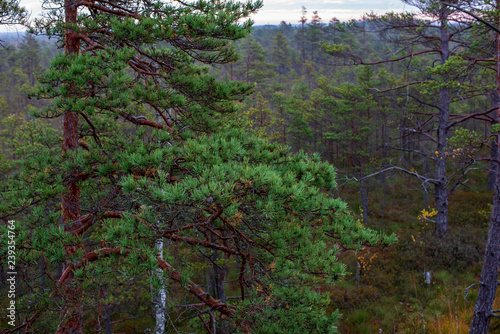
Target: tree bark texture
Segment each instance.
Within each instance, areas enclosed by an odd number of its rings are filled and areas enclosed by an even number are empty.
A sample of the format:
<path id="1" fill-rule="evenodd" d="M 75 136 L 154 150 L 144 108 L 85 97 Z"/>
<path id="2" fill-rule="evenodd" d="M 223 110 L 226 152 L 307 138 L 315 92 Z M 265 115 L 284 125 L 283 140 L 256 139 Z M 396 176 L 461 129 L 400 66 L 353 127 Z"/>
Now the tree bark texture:
<path id="1" fill-rule="evenodd" d="M 435 185 L 435 204 L 437 212 L 435 220 L 435 234 L 438 236 L 444 236 L 448 228 L 448 194 L 447 187 L 446 164 L 447 162 L 446 155 L 449 119 L 450 92 L 449 88 L 445 87 L 440 89 L 439 95 L 440 97 L 439 105 L 438 128 L 437 138 L 438 142 L 437 146 L 438 157 L 436 157 L 435 170 L 435 178 L 437 182 Z M 440 16 L 441 25 L 440 30 L 441 52 L 441 65 L 445 64 L 449 57 L 449 35 L 447 25 L 447 20 L 448 12 L 447 8 L 443 5 Z M 445 78 L 445 82 L 449 81 Z"/>
<path id="2" fill-rule="evenodd" d="M 488 184 L 488 190 L 494 190 L 496 181 L 496 177 L 498 166 L 497 159 L 498 161 L 498 145 L 493 141 L 491 149 L 491 159 L 489 175 Z M 493 95 L 493 103 L 496 108 L 500 108 L 500 94 L 497 88 Z M 498 124 L 499 121 L 498 112 L 495 111 L 493 114 L 494 122 L 491 124 Z M 499 36 L 497 34 L 497 45 L 499 44 L 498 40 Z"/>
<path id="3" fill-rule="evenodd" d="M 72 287 L 68 281 L 63 288 L 66 299 L 62 315 L 63 324 L 61 324 L 57 331 L 58 334 L 83 334 L 83 311 L 81 303 L 81 290 L 77 287 Z M 62 216 L 66 232 L 71 232 L 72 228 L 72 222 L 80 217 L 80 190 L 77 181 L 73 181 L 66 185 L 67 191 L 62 197 Z M 63 153 L 76 150 L 79 146 L 78 141 L 78 114 L 69 110 L 64 114 L 63 127 L 63 143 L 62 147 Z M 65 35 L 65 51 L 67 55 L 77 54 L 79 50 L 79 41 L 72 29 L 67 28 Z M 65 22 L 68 24 L 77 24 L 77 6 L 75 1 L 71 0 L 65 0 Z M 68 245 L 66 251 L 68 255 L 74 253 L 77 247 L 76 245 Z"/>
<path id="4" fill-rule="evenodd" d="M 481 277 L 480 286 L 470 330 L 470 334 L 487 334 L 492 312 L 498 283 L 498 276 L 500 265 L 500 181 L 499 169 L 497 169 L 497 180 L 495 187 L 493 205 L 488 236 Z"/>
<path id="5" fill-rule="evenodd" d="M 470 334 L 487 334 L 491 318 L 493 314 L 493 308 L 498 282 L 498 277 L 500 266 L 500 169 L 497 165 L 492 210 L 486 248 L 485 252 L 480 284 L 478 295 L 471 324 Z M 500 37 L 497 33 L 496 43 L 497 49 L 497 64 L 496 85 L 497 95 L 500 96 Z M 500 119 L 500 105 L 497 111 L 497 119 Z M 498 136 L 495 141 L 498 148 L 500 142 Z"/>
<path id="6" fill-rule="evenodd" d="M 165 314 L 166 302 L 166 292 L 163 281 L 164 279 L 163 270 L 158 268 L 156 274 L 158 278 L 162 283 L 158 291 L 155 309 L 156 309 L 156 317 L 155 334 L 165 334 L 165 326 L 166 318 Z M 163 254 L 164 242 L 163 238 L 156 239 L 156 248 L 159 258 L 163 260 Z"/>

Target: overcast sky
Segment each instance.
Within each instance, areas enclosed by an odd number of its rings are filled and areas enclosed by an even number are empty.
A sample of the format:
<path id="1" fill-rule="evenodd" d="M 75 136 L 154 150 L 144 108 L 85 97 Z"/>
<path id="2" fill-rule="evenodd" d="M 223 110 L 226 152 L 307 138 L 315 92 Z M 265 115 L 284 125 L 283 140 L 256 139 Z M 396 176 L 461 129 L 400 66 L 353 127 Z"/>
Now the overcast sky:
<path id="1" fill-rule="evenodd" d="M 282 21 L 286 21 L 287 23 L 298 24 L 301 14 L 302 5 L 306 7 L 308 20 L 312 15 L 313 11 L 317 11 L 323 22 L 328 23 L 331 18 L 335 17 L 342 21 L 350 19 L 357 19 L 364 13 L 368 12 L 383 13 L 390 11 L 401 11 L 405 8 L 403 3 L 399 0 L 313 0 L 307 1 L 285 0 L 264 0 L 264 6 L 257 14 L 252 17 L 257 25 L 272 24 L 278 24 Z M 34 0 L 21 0 L 21 4 L 27 8 L 32 13 L 32 17 L 36 17 L 41 12 L 40 5 L 40 1 Z M 9 27 L 11 28 L 0 27 L 0 31 L 9 31 L 22 30 L 21 28 Z"/>
<path id="2" fill-rule="evenodd" d="M 301 10 L 302 6 L 306 7 L 308 20 L 310 19 L 314 11 L 318 11 L 318 13 L 324 23 L 328 23 L 334 16 L 342 21 L 360 18 L 363 14 L 368 12 L 383 13 L 391 11 L 403 11 L 404 5 L 400 0 L 317 0 L 313 1 L 277 0 L 264 0 L 264 5 L 260 12 L 256 14 L 253 18 L 257 25 L 268 24 L 278 24 L 283 20 L 288 23 L 297 24 L 301 16 Z"/>

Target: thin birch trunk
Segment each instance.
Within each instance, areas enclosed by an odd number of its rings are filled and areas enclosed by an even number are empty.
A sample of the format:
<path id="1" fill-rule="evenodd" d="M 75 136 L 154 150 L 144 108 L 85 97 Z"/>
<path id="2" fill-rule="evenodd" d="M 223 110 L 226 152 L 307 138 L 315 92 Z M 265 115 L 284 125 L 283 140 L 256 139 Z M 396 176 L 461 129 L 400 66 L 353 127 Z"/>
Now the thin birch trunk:
<path id="1" fill-rule="evenodd" d="M 165 327 L 166 319 L 165 315 L 166 301 L 166 290 L 163 283 L 164 279 L 163 270 L 161 269 L 157 269 L 157 276 L 161 283 L 161 285 L 159 289 L 155 306 L 156 320 L 155 330 L 155 334 L 165 334 Z M 163 238 L 156 239 L 156 250 L 159 258 L 163 261 L 163 254 L 164 242 Z"/>

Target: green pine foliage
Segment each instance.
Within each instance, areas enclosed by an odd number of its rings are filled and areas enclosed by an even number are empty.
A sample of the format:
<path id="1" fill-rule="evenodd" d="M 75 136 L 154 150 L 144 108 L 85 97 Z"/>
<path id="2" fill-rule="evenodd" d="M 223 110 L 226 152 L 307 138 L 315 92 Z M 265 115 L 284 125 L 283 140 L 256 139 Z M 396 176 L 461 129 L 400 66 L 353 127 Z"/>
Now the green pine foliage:
<path id="1" fill-rule="evenodd" d="M 28 16 L 28 12 L 24 7 L 20 6 L 20 1 L 14 0 L 0 0 L 0 24 L 4 25 L 17 24 L 21 24 L 25 23 Z"/>
<path id="2" fill-rule="evenodd" d="M 413 31 L 433 37 L 433 30 L 410 14 L 392 14 L 356 22 L 330 21 L 321 13 L 304 14 L 304 24 L 255 27 L 237 20 L 260 5 L 196 2 L 196 10 L 180 5 L 159 4 L 126 13 L 110 4 L 84 12 L 72 27 L 79 37 L 79 54 L 58 54 L 48 72 L 39 76 L 55 49 L 41 38 L 30 36 L 0 51 L 0 135 L 1 141 L 0 176 L 2 183 L 0 214 L 3 220 L 17 219 L 22 297 L 19 301 L 21 316 L 44 313 L 31 327 L 37 332 L 52 332 L 67 319 L 60 310 L 82 310 L 85 329 L 113 320 L 114 331 L 141 331 L 155 327 L 156 293 L 163 288 L 167 294 L 167 331 L 207 332 L 207 325 L 225 333 L 242 332 L 389 332 L 395 328 L 418 333 L 424 322 L 430 331 L 466 328 L 468 306 L 444 295 L 457 296 L 475 280 L 489 209 L 484 205 L 463 209 L 469 197 L 488 202 L 484 182 L 490 147 L 483 144 L 498 131 L 491 108 L 495 100 L 492 83 L 494 59 L 493 36 L 477 25 L 460 32 L 455 24 L 450 26 L 460 44 L 452 44 L 454 54 L 442 66 L 427 52 L 398 62 L 365 66 L 351 65 L 400 58 L 408 49 L 404 45 L 412 30 L 392 30 L 381 36 L 369 31 L 393 22 L 421 24 Z M 430 179 L 433 162 L 440 157 L 435 148 L 437 91 L 444 87 L 450 88 L 452 122 L 446 155 L 450 189 L 469 187 L 450 197 L 450 235 L 444 239 L 432 238 L 432 221 L 418 219 L 423 209 L 432 212 L 431 184 L 406 178 L 389 170 L 358 183 L 354 180 L 395 165 Z M 79 114 L 79 149 L 62 153 L 60 125 L 68 109 Z M 78 184 L 80 218 L 63 225 L 61 199 L 72 183 Z M 64 24 L 55 18 L 37 26 L 63 41 Z M 366 227 L 398 232 L 401 241 L 397 246 L 382 250 L 364 246 L 391 243 L 394 239 Z M 164 264 L 158 261 L 155 246 L 160 234 L 164 239 Z M 421 271 L 432 270 L 436 285 L 428 286 L 421 282 Z M 60 288 L 80 289 L 79 302 L 69 300 Z M 57 282 L 72 263 L 74 276 L 63 284 Z M 68 256 L 67 248 L 73 244 L 80 248 Z M 464 217 L 481 216 L 480 225 Z M 425 46 L 414 45 L 410 52 L 419 53 Z M 156 275 L 158 266 L 163 268 L 162 278 Z M 456 307 L 447 319 L 443 314 Z"/>
<path id="3" fill-rule="evenodd" d="M 195 263 L 203 263 L 203 254 L 218 251 L 226 255 L 224 265 L 227 275 L 226 297 L 241 297 L 242 290 L 246 300 L 229 303 L 235 315 L 231 325 L 238 329 L 240 321 L 257 332 L 273 333 L 287 327 L 290 331 L 334 333 L 337 313 L 327 313 L 328 298 L 314 291 L 317 287 L 332 284 L 346 275 L 346 268 L 336 258 L 339 246 L 358 249 L 366 242 L 371 244 L 395 242 L 394 236 L 386 237 L 365 228 L 349 213 L 345 204 L 322 190 L 333 187 L 335 174 L 331 165 L 320 162 L 319 156 L 310 157 L 302 153 L 291 156 L 286 148 L 246 134 L 240 130 L 227 130 L 220 134 L 197 137 L 188 132 L 181 134 L 185 139 L 170 145 L 174 137 L 164 131 L 141 131 L 119 136 L 129 143 L 111 157 L 84 151 L 74 155 L 71 163 L 66 163 L 60 152 L 60 138 L 51 128 L 44 128 L 39 121 L 32 121 L 19 134 L 34 137 L 36 145 L 29 145 L 16 153 L 23 157 L 21 169 L 2 190 L 2 212 L 24 212 L 18 219 L 18 256 L 27 273 L 26 279 L 34 277 L 41 263 L 47 268 L 53 268 L 64 260 L 77 263 L 74 284 L 83 287 L 88 313 L 99 303 L 99 288 L 108 287 L 108 302 L 117 305 L 128 302 L 127 296 L 121 295 L 121 285 L 126 284 L 139 296 L 147 297 L 147 276 L 156 266 L 156 250 L 151 246 L 159 232 L 172 243 L 166 260 L 188 280 L 201 280 L 206 268 Z M 91 177 L 81 183 L 82 208 L 95 219 L 90 229 L 81 236 L 70 235 L 57 223 L 60 218 L 59 196 L 64 192 L 64 177 L 76 167 L 83 173 L 91 173 Z M 30 294 L 22 298 L 23 312 L 30 314 L 40 311 L 56 310 L 60 301 L 55 285 L 49 282 L 44 288 L 35 280 Z M 107 258 L 92 261 L 89 254 L 120 246 L 120 251 Z M 83 247 L 68 259 L 64 251 L 64 244 L 81 243 Z M 38 328 L 55 328 L 57 321 L 48 315 Z M 105 218 L 105 210 L 121 210 L 120 219 Z M 172 313 L 179 305 L 181 296 L 174 294 L 170 302 Z M 294 323 L 289 318 L 304 313 L 303 321 Z M 208 243 L 204 235 L 217 236 Z M 88 263 L 77 265 L 86 257 Z"/>
<path id="4" fill-rule="evenodd" d="M 318 292 L 318 288 L 331 286 L 347 275 L 346 267 L 336 258 L 341 249 L 360 249 L 367 245 L 390 245 L 396 239 L 366 228 L 350 213 L 345 203 L 329 195 L 336 185 L 334 166 L 321 161 L 320 154 L 292 153 L 288 147 L 245 133 L 234 121 L 237 102 L 250 93 L 251 85 L 217 79 L 210 66 L 233 62 L 238 58 L 231 42 L 248 35 L 252 22 L 237 22 L 259 8 L 261 3 L 227 3 L 199 1 L 192 5 L 149 3 L 138 9 L 131 3 L 117 5 L 106 2 L 104 8 L 89 2 L 89 15 L 81 15 L 75 22 L 64 24 L 58 16 L 38 22 L 38 29 L 60 37 L 71 28 L 81 46 L 55 57 L 30 96 L 51 101 L 49 105 L 30 109 L 31 120 L 23 123 L 13 137 L 11 174 L 3 180 L 0 193 L 2 219 L 16 219 L 17 267 L 30 293 L 19 296 L 18 311 L 24 317 L 40 316 L 29 328 L 38 332 L 54 332 L 80 316 L 86 329 L 96 329 L 103 316 L 95 311 L 103 309 L 111 312 L 106 321 L 146 316 L 137 329 L 143 331 L 154 326 L 152 297 L 160 289 L 167 289 L 169 298 L 165 310 L 168 329 L 197 330 L 207 321 L 228 331 L 335 333 L 339 314 L 330 308 L 328 296 Z M 286 102 L 293 120 L 290 135 L 300 140 L 309 133 L 296 132 L 305 124 L 306 103 L 300 98 Z M 68 112 L 80 119 L 76 133 L 78 148 L 64 150 L 61 145 L 68 135 Z M 63 119 L 66 133 L 55 129 L 42 119 Z M 248 50 L 255 50 L 255 59 L 265 60 L 260 44 L 250 41 Z M 22 65 L 32 69 L 37 57 L 27 52 Z M 154 245 L 160 237 L 167 242 L 161 257 Z M 63 214 L 68 201 L 76 216 L 70 219 Z M 297 88 L 306 100 L 309 88 L 296 84 Z M 34 49 L 34 40 L 27 40 L 27 50 Z M 253 80 L 263 75 L 252 71 Z M 296 113 L 299 103 L 305 110 Z M 71 43 L 71 32 L 64 42 Z M 188 321 L 197 316 L 201 322 Z M 163 275 L 154 274 L 161 267 Z"/>

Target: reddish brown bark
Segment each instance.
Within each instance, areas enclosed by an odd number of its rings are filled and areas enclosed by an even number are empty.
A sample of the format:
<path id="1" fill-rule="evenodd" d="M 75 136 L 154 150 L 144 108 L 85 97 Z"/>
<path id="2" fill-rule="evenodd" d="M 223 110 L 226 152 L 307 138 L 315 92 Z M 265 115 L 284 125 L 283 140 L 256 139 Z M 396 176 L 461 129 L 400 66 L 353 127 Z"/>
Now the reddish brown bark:
<path id="1" fill-rule="evenodd" d="M 63 272 L 57 284 L 64 284 L 71 276 L 71 274 L 75 268 L 76 269 L 83 267 L 87 262 L 92 262 L 97 260 L 100 258 L 112 255 L 113 254 L 119 255 L 122 254 L 127 254 L 119 247 L 114 248 L 104 248 L 86 253 L 84 261 L 79 262 L 75 264 L 70 264 Z"/>
<path id="2" fill-rule="evenodd" d="M 80 191 L 76 180 L 72 180 L 68 185 L 66 194 L 62 198 L 62 206 L 63 220 L 65 224 L 78 218 L 80 213 L 80 204 L 79 206 Z M 79 145 L 78 136 L 78 115 L 71 111 L 67 111 L 64 116 L 63 129 L 63 144 L 62 148 L 64 154 L 68 151 L 72 151 L 77 149 Z"/>
<path id="3" fill-rule="evenodd" d="M 65 294 L 64 308 L 61 315 L 63 323 L 58 327 L 57 334 L 83 334 L 83 312 L 81 302 L 81 290 L 68 284 L 60 290 Z M 67 191 L 62 197 L 62 216 L 66 231 L 71 232 L 74 227 L 72 222 L 80 217 L 80 191 L 77 180 L 71 180 L 67 186 Z M 65 53 L 70 56 L 79 52 L 79 41 L 70 26 L 77 24 L 77 4 L 72 0 L 65 0 L 65 21 L 68 26 L 65 33 Z M 69 110 L 64 114 L 63 129 L 63 143 L 62 147 L 63 153 L 76 150 L 79 146 L 78 137 L 78 114 Z M 68 245 L 66 251 L 68 255 L 74 253 L 78 246 L 76 245 Z M 67 262 L 67 269 L 71 270 L 65 272 L 69 279 L 73 278 L 71 269 L 74 265 Z M 69 89 L 71 92 L 72 88 L 70 85 Z"/>
<path id="4" fill-rule="evenodd" d="M 96 9 L 103 12 L 113 14 L 119 16 L 138 18 L 139 14 L 135 12 L 110 2 L 108 2 L 108 4 L 117 9 L 113 9 L 100 5 L 97 4 L 93 1 L 86 1 L 84 0 L 82 1 L 75 2 L 75 9 L 77 5 L 78 6 L 84 6 L 88 8 L 91 8 Z"/>
<path id="5" fill-rule="evenodd" d="M 213 309 L 218 311 L 227 316 L 232 316 L 234 312 L 227 304 L 220 301 L 214 298 L 201 289 L 198 285 L 191 281 L 187 279 L 186 286 L 190 292 L 206 305 Z M 177 282 L 181 282 L 182 278 L 182 274 L 176 270 L 172 268 L 172 266 L 160 258 L 157 258 L 157 262 L 160 268 L 168 272 L 171 279 Z"/>
<path id="6" fill-rule="evenodd" d="M 149 126 L 154 128 L 161 129 L 165 128 L 165 126 L 156 122 L 140 117 L 142 116 L 137 117 L 123 113 L 120 115 L 125 119 L 137 125 L 142 125 Z M 170 129 L 168 126 L 166 127 Z"/>

